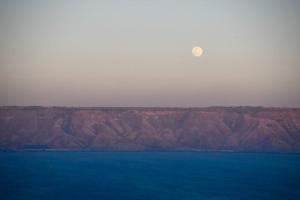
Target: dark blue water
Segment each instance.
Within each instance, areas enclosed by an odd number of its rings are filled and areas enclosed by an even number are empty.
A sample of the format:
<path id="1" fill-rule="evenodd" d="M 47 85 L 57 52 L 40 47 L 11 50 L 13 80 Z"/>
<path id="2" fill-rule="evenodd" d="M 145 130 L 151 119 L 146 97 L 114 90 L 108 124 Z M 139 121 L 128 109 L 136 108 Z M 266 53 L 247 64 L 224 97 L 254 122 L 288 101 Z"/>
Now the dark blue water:
<path id="1" fill-rule="evenodd" d="M 70 199 L 74 200 L 81 199 L 111 199 L 122 200 L 149 199 L 185 200 L 208 199 L 212 200 L 239 199 L 266 199 L 270 200 L 279 199 L 300 199 L 300 155 L 282 154 L 221 153 L 187 152 L 184 153 L 150 152 L 139 153 L 135 152 L 28 152 L 0 153 L 0 199 L 18 199 L 22 200 L 31 199 Z"/>

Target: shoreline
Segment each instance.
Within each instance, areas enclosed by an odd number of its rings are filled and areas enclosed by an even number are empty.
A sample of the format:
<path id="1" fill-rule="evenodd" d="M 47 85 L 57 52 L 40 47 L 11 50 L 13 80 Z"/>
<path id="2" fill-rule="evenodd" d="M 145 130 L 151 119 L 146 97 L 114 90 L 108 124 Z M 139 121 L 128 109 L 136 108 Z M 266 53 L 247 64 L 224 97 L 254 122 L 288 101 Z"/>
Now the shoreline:
<path id="1" fill-rule="evenodd" d="M 30 152 L 45 153 L 52 152 L 56 153 L 61 152 L 71 152 L 75 153 L 84 152 L 90 153 L 88 152 L 103 153 L 229 153 L 258 154 L 286 154 L 299 155 L 300 153 L 300 152 L 296 151 L 295 152 L 291 151 L 246 151 L 226 150 L 211 150 L 207 149 L 191 150 L 104 150 L 90 149 L 86 150 L 80 149 L 17 149 L 13 150 L 9 149 L 2 149 L 1 148 L 0 153 L 9 153 Z"/>

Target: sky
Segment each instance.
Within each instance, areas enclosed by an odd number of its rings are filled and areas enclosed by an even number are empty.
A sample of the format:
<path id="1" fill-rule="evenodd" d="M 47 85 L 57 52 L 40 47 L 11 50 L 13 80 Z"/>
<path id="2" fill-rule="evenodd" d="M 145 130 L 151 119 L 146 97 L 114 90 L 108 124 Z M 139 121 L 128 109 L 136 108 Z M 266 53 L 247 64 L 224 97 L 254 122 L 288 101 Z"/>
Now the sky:
<path id="1" fill-rule="evenodd" d="M 52 0 L 0 0 L 0 106 L 7 106 L 101 106 L 199 107 L 210 106 L 257 106 L 280 107 L 300 107 L 300 1 L 294 0 L 208 0 L 166 1 L 162 0 L 142 1 Z M 203 48 L 204 52 L 200 57 L 193 56 L 191 50 L 196 46 Z"/>

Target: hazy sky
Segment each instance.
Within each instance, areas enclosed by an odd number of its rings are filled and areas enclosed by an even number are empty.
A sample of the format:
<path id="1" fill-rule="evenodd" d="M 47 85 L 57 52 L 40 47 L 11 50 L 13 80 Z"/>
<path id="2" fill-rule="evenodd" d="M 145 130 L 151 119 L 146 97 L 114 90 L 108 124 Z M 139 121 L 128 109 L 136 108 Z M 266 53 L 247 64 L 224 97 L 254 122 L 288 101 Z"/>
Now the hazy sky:
<path id="1" fill-rule="evenodd" d="M 256 105 L 261 106 L 285 106 L 300 107 L 300 1 L 250 0 L 161 1 L 142 1 L 42 0 L 5 0 L 0 0 L 0 105 L 89 106 L 224 106 Z M 201 46 L 205 52 L 201 57 L 193 57 L 191 51 L 194 46 Z"/>

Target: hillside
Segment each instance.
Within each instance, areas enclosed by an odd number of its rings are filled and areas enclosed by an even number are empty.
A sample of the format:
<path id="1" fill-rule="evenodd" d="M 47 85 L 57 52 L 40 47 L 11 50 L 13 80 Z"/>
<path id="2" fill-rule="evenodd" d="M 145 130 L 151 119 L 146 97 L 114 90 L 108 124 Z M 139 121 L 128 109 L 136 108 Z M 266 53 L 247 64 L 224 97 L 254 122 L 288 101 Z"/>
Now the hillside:
<path id="1" fill-rule="evenodd" d="M 220 107 L 198 108 L 77 108 L 55 107 L 0 107 L 0 149 L 30 149 L 34 148 L 51 149 L 94 150 L 124 150 L 128 151 L 157 150 L 223 150 L 269 152 L 300 152 L 300 108 L 274 108 L 252 107 Z"/>

